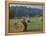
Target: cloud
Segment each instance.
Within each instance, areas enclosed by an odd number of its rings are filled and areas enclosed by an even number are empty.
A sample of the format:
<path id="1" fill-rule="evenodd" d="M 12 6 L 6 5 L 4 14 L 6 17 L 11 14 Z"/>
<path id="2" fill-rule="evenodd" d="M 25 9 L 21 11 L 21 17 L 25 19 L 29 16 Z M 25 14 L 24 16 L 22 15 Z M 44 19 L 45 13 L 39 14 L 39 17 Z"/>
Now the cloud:
<path id="1" fill-rule="evenodd" d="M 17 5 L 13 4 L 10 4 L 10 7 L 15 6 L 13 7 L 19 6 L 17 7 L 24 6 L 28 8 L 34 8 L 43 9 L 42 6 L 38 5 L 21 5 L 15 4 Z"/>

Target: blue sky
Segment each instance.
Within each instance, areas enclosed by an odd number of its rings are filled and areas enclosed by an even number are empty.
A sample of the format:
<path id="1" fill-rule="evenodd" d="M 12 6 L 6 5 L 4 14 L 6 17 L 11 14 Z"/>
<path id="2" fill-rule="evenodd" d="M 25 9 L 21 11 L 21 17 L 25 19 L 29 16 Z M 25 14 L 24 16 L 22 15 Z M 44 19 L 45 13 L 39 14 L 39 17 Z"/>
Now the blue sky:
<path id="1" fill-rule="evenodd" d="M 15 4 L 17 5 L 13 4 L 10 4 L 10 7 L 15 6 L 13 7 L 19 6 L 17 7 L 24 6 L 28 8 L 34 8 L 43 9 L 42 6 L 38 5 L 19 5 Z"/>

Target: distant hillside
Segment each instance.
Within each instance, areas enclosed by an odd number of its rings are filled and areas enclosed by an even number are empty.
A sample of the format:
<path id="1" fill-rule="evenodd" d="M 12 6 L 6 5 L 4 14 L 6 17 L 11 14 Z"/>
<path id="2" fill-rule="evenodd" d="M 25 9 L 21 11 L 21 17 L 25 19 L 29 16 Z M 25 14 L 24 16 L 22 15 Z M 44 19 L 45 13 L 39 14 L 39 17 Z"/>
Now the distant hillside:
<path id="1" fill-rule="evenodd" d="M 13 18 L 14 16 L 18 17 L 25 16 L 38 16 L 36 15 L 41 16 L 42 16 L 42 9 L 35 8 L 31 8 L 23 7 L 24 6 L 19 7 L 15 6 L 17 7 L 11 7 L 10 10 L 10 18 Z"/>

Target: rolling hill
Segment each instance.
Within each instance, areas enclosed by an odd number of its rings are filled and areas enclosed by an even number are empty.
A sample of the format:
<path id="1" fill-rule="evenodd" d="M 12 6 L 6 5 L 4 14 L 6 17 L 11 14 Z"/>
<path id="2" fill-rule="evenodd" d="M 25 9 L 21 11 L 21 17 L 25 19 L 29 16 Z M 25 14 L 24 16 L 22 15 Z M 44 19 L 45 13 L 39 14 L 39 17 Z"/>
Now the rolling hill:
<path id="1" fill-rule="evenodd" d="M 42 16 L 42 9 L 34 8 L 28 8 L 23 6 L 17 7 L 18 6 L 14 7 L 10 7 L 10 14 L 9 12 L 10 18 L 14 18 L 14 16 L 18 17 L 25 16 L 33 16 L 31 17 L 36 16 Z"/>

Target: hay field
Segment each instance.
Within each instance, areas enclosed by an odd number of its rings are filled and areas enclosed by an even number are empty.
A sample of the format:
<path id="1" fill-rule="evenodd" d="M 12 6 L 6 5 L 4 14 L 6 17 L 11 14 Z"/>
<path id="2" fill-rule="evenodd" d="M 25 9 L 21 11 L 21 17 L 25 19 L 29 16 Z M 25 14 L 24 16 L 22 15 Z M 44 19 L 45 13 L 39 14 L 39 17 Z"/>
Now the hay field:
<path id="1" fill-rule="evenodd" d="M 28 25 L 27 28 L 27 32 L 36 32 L 34 31 L 42 32 L 42 26 L 41 17 L 31 17 L 30 19 L 31 23 L 30 24 L 26 24 Z M 10 19 L 10 32 L 13 32 L 13 28 L 15 21 L 15 19 Z"/>

